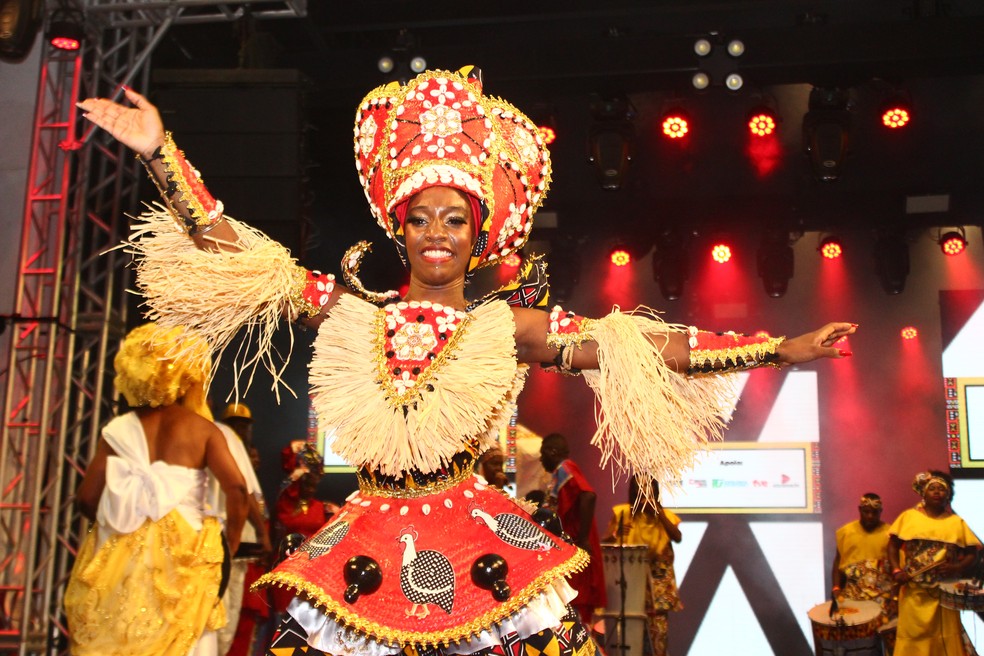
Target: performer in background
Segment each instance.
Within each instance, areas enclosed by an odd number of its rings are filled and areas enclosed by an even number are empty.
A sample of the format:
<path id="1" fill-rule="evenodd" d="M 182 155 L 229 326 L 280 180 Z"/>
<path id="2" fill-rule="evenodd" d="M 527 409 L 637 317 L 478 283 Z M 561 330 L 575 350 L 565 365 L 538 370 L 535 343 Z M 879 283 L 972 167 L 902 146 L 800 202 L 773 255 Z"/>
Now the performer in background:
<path id="1" fill-rule="evenodd" d="M 649 574 L 646 580 L 647 652 L 656 656 L 663 656 L 667 654 L 669 612 L 682 610 L 683 606 L 680 600 L 675 576 L 673 543 L 681 542 L 680 518 L 671 511 L 663 507 L 659 500 L 659 483 L 652 480 L 652 495 L 643 499 L 636 477 L 630 477 L 629 490 L 630 503 L 615 505 L 602 542 L 642 545 L 648 546 Z"/>
<path id="2" fill-rule="evenodd" d="M 314 406 L 323 424 L 336 427 L 332 450 L 359 469 L 359 489 L 325 527 L 261 581 L 291 589 L 298 595 L 272 648 L 336 654 L 483 654 L 518 651 L 584 656 L 595 652 L 593 641 L 569 606 L 575 596 L 565 577 L 587 565 L 588 553 L 533 522 L 522 506 L 476 479 L 473 460 L 494 444 L 509 418 L 531 362 L 583 377 L 595 393 L 600 422 L 593 440 L 618 467 L 633 467 L 643 481 L 678 477 L 707 439 L 721 434 L 732 382 L 715 374 L 767 365 L 777 366 L 850 355 L 833 345 L 857 326 L 835 322 L 793 339 L 718 334 L 663 323 L 654 313 L 617 311 L 595 321 L 556 307 L 548 313 L 546 275 L 541 262 L 527 258 L 516 281 L 484 297 L 465 299 L 465 280 L 478 267 L 496 264 L 525 245 L 551 180 L 551 159 L 536 125 L 509 103 L 485 94 L 477 68 L 458 71 L 426 71 L 403 86 L 394 82 L 371 91 L 357 108 L 354 145 L 358 172 L 373 215 L 410 268 L 407 295 L 367 291 L 357 277 L 366 243 L 355 245 L 343 259 L 344 288 L 330 275 L 301 268 L 283 247 L 248 225 L 229 218 L 162 125 L 157 109 L 142 95 L 126 90 L 130 108 L 99 98 L 79 103 L 88 118 L 138 153 L 167 203 L 136 221 L 127 247 L 137 263 L 136 278 L 151 315 L 170 325 L 198 326 L 220 357 L 244 325 L 253 344 L 241 371 L 264 362 L 276 376 L 282 370 L 270 338 L 283 317 L 318 329 L 310 372 Z"/>
<path id="3" fill-rule="evenodd" d="M 205 515 L 205 497 L 209 471 L 218 481 L 225 496 L 226 534 L 230 551 L 237 549 L 247 510 L 246 483 L 205 403 L 204 384 L 211 356 L 204 342 L 180 328 L 166 329 L 148 323 L 129 332 L 115 358 L 115 385 L 133 409 L 107 423 L 75 498 L 84 516 L 94 521 L 79 550 L 65 594 L 65 608 L 71 636 L 71 653 L 77 656 L 130 656 L 137 654 L 216 656 L 216 631 L 227 621 L 219 597 L 224 552 L 219 519 Z M 173 358 L 176 349 L 183 357 Z"/>
<path id="4" fill-rule="evenodd" d="M 916 507 L 903 511 L 891 525 L 888 554 L 894 580 L 901 586 L 898 604 L 898 625 L 894 656 L 971 656 L 977 654 L 962 627 L 959 611 L 943 607 L 939 601 L 939 584 L 942 579 L 960 577 L 973 563 L 982 544 L 963 519 L 954 513 L 950 505 L 954 495 L 954 482 L 949 474 L 935 469 L 916 474 L 912 487 L 923 499 Z"/>
<path id="5" fill-rule="evenodd" d="M 547 507 L 554 509 L 560 519 L 563 529 L 580 548 L 590 555 L 590 560 L 584 569 L 569 576 L 570 584 L 577 592 L 577 598 L 573 604 L 585 626 L 591 626 L 594 609 L 607 604 L 603 562 L 599 537 L 594 516 L 597 495 L 577 465 L 570 457 L 569 446 L 565 437 L 558 433 L 551 433 L 542 439 L 540 460 L 545 470 L 551 473 L 551 481 L 547 496 Z"/>
<path id="6" fill-rule="evenodd" d="M 896 615 L 896 605 L 893 599 L 894 585 L 888 561 L 889 527 L 881 518 L 883 504 L 879 495 L 869 492 L 861 496 L 858 508 L 860 518 L 844 525 L 836 531 L 836 550 L 832 568 L 832 598 L 874 601 L 882 607 L 882 624 Z"/>

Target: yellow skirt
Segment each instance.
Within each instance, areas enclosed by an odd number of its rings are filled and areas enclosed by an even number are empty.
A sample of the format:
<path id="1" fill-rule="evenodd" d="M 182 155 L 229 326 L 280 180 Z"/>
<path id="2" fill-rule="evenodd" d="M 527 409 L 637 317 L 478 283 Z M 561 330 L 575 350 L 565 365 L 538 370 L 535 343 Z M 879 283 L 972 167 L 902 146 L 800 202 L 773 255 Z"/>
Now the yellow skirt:
<path id="1" fill-rule="evenodd" d="M 77 656 L 119 656 L 145 654 L 168 656 L 185 656 L 205 630 L 213 630 L 226 625 L 225 612 L 217 596 L 220 583 L 223 551 L 220 525 L 215 518 L 205 518 L 201 531 L 195 531 L 175 509 L 157 522 L 147 521 L 134 533 L 113 536 L 96 552 L 96 530 L 90 530 L 79 551 L 65 594 L 65 606 L 71 637 L 71 653 Z"/>

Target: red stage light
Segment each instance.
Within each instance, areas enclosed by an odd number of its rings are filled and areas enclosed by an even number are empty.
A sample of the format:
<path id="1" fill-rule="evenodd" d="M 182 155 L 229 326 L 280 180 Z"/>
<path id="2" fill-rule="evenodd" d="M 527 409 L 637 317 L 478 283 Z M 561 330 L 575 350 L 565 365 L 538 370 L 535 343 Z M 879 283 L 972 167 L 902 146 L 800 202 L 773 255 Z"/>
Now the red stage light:
<path id="1" fill-rule="evenodd" d="M 625 266 L 631 263 L 631 256 L 629 252 L 621 248 L 617 248 L 611 252 L 610 258 L 613 265 L 619 267 Z"/>
<path id="2" fill-rule="evenodd" d="M 516 253 L 513 253 L 508 255 L 503 258 L 502 263 L 505 267 L 515 268 L 519 267 L 522 262 L 522 258 Z"/>
<path id="3" fill-rule="evenodd" d="M 753 136 L 762 137 L 772 135 L 776 129 L 776 121 L 773 114 L 761 111 L 752 115 L 749 120 L 748 125 L 750 131 Z"/>
<path id="4" fill-rule="evenodd" d="M 683 113 L 679 112 L 673 112 L 664 115 L 662 123 L 662 133 L 667 137 L 671 139 L 680 139 L 686 136 L 689 132 L 689 121 Z"/>
<path id="5" fill-rule="evenodd" d="M 556 139 L 556 131 L 552 127 L 543 125 L 545 126 L 539 126 L 538 128 L 542 138 L 545 144 L 549 145 L 553 143 Z"/>
<path id="6" fill-rule="evenodd" d="M 49 41 L 53 47 L 63 50 L 72 51 L 80 49 L 80 42 L 76 39 L 68 37 L 54 37 Z"/>
<path id="7" fill-rule="evenodd" d="M 902 339 L 908 340 L 915 339 L 918 335 L 918 331 L 915 327 L 911 326 L 905 326 L 900 332 Z"/>
<path id="8" fill-rule="evenodd" d="M 767 332 L 768 331 L 763 330 L 759 330 L 754 333 L 754 337 L 763 338 L 768 338 L 772 336 Z"/>
<path id="9" fill-rule="evenodd" d="M 957 232 L 951 231 L 943 235 L 940 240 L 940 247 L 944 254 L 951 256 L 960 255 L 966 248 L 967 242 L 964 236 Z"/>
<path id="10" fill-rule="evenodd" d="M 840 257 L 843 253 L 843 248 L 837 237 L 826 237 L 821 242 L 819 251 L 820 250 L 822 256 L 827 259 L 835 259 Z"/>
<path id="11" fill-rule="evenodd" d="M 892 106 L 883 111 L 882 116 L 882 121 L 885 126 L 892 129 L 896 129 L 904 127 L 910 122 L 910 113 L 907 108 L 900 106 Z"/>
<path id="12" fill-rule="evenodd" d="M 726 263 L 731 259 L 732 255 L 731 247 L 726 244 L 720 243 L 713 246 L 711 254 L 714 261 L 720 263 Z"/>

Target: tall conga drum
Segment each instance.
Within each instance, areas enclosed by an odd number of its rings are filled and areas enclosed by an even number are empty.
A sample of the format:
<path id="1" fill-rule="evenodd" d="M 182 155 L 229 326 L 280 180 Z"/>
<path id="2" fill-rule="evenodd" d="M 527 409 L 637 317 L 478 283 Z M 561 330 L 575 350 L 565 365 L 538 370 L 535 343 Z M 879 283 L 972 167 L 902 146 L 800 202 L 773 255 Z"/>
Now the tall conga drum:
<path id="1" fill-rule="evenodd" d="M 830 615 L 831 602 L 824 602 L 813 607 L 808 613 L 813 629 L 816 656 L 881 656 L 881 643 L 877 632 L 881 607 L 873 601 L 846 600 L 839 603 L 839 609 Z"/>
<path id="2" fill-rule="evenodd" d="M 608 605 L 597 615 L 605 620 L 605 638 L 602 646 L 606 653 L 627 656 L 643 656 L 647 617 L 645 613 L 647 588 L 649 573 L 648 545 L 602 545 L 602 555 Z M 619 620 L 623 609 L 621 601 L 623 574 L 625 585 L 625 601 L 624 605 L 625 627 L 623 636 Z"/>

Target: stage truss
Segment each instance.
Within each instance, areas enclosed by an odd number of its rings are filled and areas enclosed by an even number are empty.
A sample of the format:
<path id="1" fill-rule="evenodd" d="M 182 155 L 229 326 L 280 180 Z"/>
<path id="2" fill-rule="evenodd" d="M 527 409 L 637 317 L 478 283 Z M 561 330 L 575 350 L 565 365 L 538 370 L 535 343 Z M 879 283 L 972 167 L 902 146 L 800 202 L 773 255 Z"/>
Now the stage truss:
<path id="1" fill-rule="evenodd" d="M 74 102 L 93 96 L 119 98 L 122 84 L 146 88 L 152 52 L 171 25 L 236 20 L 248 14 L 253 18 L 303 17 L 307 0 L 205 2 L 201 0 L 84 0 L 74 5 L 84 11 L 89 34 L 80 53 L 65 53 L 40 42 L 34 47 L 44 47 L 38 86 L 13 315 L 7 331 L 9 347 L 0 442 L 0 653 L 67 654 L 68 638 L 62 607 L 64 590 L 74 557 L 88 523 L 73 509 L 73 496 L 97 443 L 100 427 L 114 414 L 114 400 L 110 362 L 126 326 L 126 289 L 128 281 L 125 252 L 114 249 L 127 230 L 124 213 L 137 207 L 138 182 L 143 173 L 130 152 L 84 122 Z"/>

